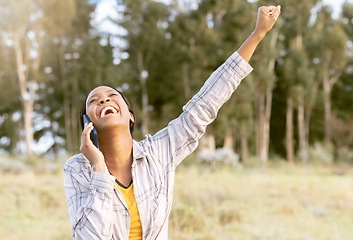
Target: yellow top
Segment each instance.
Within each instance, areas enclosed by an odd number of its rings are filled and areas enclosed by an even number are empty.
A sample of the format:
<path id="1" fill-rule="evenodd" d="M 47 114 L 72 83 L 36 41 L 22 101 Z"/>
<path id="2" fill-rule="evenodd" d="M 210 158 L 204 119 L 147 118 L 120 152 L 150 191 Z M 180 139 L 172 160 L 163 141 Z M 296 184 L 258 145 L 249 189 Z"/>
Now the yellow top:
<path id="1" fill-rule="evenodd" d="M 127 188 L 125 188 L 121 186 L 116 182 L 116 184 L 121 192 L 128 207 L 128 209 L 130 213 L 130 227 L 129 240 L 141 240 L 142 238 L 142 228 L 139 214 L 136 202 L 134 195 L 133 183 Z"/>

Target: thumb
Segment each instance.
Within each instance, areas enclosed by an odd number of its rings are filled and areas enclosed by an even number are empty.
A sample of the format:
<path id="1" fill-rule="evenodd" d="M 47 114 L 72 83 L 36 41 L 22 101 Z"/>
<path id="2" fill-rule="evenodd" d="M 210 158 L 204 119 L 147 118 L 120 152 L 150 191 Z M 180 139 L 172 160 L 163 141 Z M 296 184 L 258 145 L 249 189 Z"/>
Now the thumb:
<path id="1" fill-rule="evenodd" d="M 279 4 L 275 9 L 275 10 L 272 16 L 277 20 L 281 12 L 281 7 Z"/>

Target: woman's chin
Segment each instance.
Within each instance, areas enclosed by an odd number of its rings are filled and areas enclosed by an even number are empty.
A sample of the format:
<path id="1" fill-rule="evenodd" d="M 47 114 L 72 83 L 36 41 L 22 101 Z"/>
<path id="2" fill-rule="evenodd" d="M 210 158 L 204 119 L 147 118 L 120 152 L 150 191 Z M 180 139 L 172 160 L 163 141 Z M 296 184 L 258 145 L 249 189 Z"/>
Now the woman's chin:
<path id="1" fill-rule="evenodd" d="M 125 129 L 129 130 L 129 125 L 125 123 L 122 123 L 118 121 L 114 120 L 110 120 L 108 121 L 104 121 L 100 122 L 99 126 L 97 126 L 97 131 L 109 131 L 118 130 L 120 131 Z"/>

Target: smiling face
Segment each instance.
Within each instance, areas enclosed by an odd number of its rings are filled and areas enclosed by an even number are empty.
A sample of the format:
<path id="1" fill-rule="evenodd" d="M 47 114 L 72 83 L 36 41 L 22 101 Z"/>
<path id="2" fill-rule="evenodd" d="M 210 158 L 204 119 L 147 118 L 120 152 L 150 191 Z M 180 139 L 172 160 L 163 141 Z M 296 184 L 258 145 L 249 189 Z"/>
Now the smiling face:
<path id="1" fill-rule="evenodd" d="M 92 90 L 89 94 L 86 101 L 85 106 L 86 107 L 85 111 L 88 116 L 99 133 L 99 130 L 110 129 L 114 127 L 120 127 L 130 129 L 130 123 L 135 121 L 134 120 L 133 114 L 129 111 L 129 107 L 120 93 L 116 90 L 112 88 L 105 86 L 101 86 Z"/>

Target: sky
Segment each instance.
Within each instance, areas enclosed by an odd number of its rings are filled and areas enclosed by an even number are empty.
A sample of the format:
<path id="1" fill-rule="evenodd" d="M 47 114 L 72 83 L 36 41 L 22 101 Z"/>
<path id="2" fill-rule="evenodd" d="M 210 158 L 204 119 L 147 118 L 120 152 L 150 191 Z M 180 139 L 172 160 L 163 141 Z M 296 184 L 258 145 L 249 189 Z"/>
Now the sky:
<path id="1" fill-rule="evenodd" d="M 324 3 L 328 5 L 332 6 L 332 7 L 334 11 L 333 10 L 333 15 L 336 19 L 339 16 L 342 5 L 345 1 L 346 0 L 323 0 Z M 348 0 L 349 3 L 353 3 L 353 0 Z"/>

